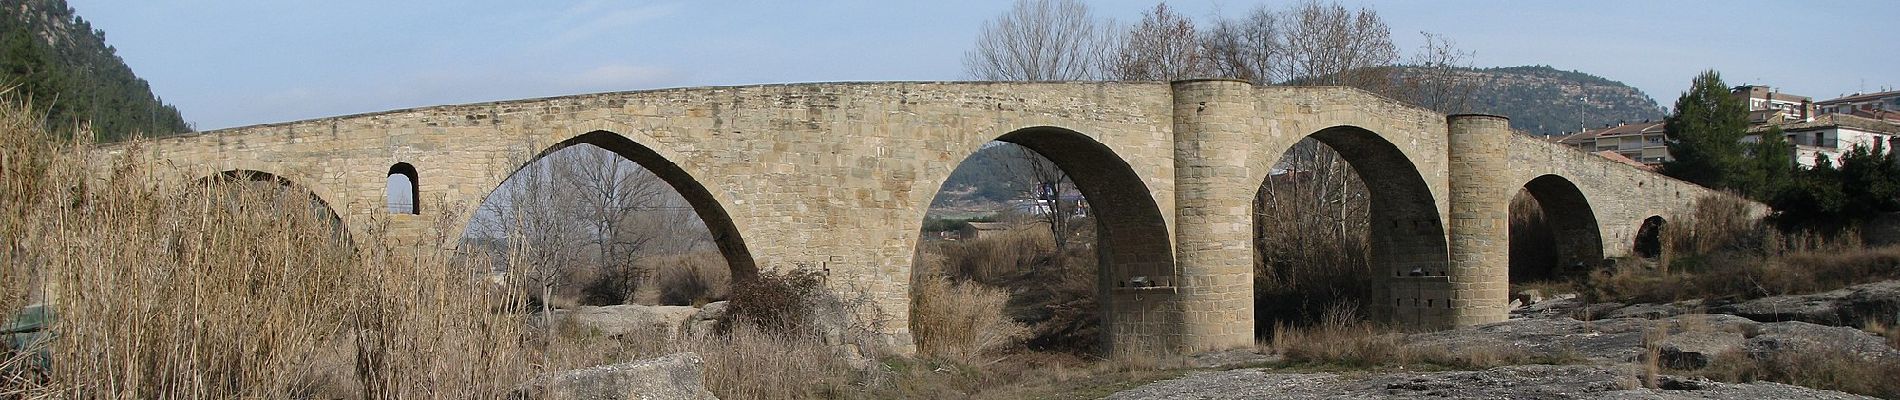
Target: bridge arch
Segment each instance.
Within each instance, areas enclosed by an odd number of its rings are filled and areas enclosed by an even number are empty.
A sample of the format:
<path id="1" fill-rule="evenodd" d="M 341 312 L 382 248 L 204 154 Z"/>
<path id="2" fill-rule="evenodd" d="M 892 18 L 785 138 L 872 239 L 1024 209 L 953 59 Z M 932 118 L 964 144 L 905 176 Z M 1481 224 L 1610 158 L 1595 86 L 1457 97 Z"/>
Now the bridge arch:
<path id="1" fill-rule="evenodd" d="M 1583 273 L 1604 259 L 1601 231 L 1591 202 L 1582 190 L 1569 179 L 1555 174 L 1545 174 L 1532 179 L 1520 187 L 1537 203 L 1549 234 L 1548 243 L 1528 243 L 1528 247 L 1537 247 L 1550 254 L 1548 259 L 1537 262 L 1519 259 L 1522 254 L 1513 254 L 1509 278 L 1512 283 L 1552 278 L 1568 274 Z M 1525 244 L 1511 243 L 1513 250 L 1523 249 Z M 1529 239 L 1513 233 L 1512 240 Z M 1514 225 L 1520 216 L 1512 215 Z M 1512 212 L 1520 212 L 1514 207 Z"/>
<path id="2" fill-rule="evenodd" d="M 756 262 L 725 204 L 698 179 L 660 150 L 635 141 L 620 133 L 604 129 L 593 129 L 548 146 L 511 169 L 482 196 L 492 196 L 506 180 L 556 151 L 583 144 L 599 147 L 645 168 L 679 194 L 710 231 L 715 246 L 728 266 L 734 283 L 754 276 L 758 270 Z M 469 209 L 481 206 L 479 201 Z M 462 229 L 469 229 L 466 220 Z"/>
<path id="3" fill-rule="evenodd" d="M 1123 294 L 1176 285 L 1177 275 L 1169 226 L 1152 190 L 1128 160 L 1109 146 L 1088 135 L 1063 127 L 1040 125 L 1014 129 L 991 140 L 1022 146 L 1042 156 L 1064 172 L 1089 205 L 1088 214 L 1094 219 L 1096 264 L 1094 292 L 1100 318 L 1101 346 L 1097 350 L 1104 352 L 1116 351 L 1128 346 L 1143 345 L 1142 340 L 1175 328 L 1172 314 L 1155 311 L 1166 306 L 1165 299 L 1155 295 L 1143 297 Z M 913 246 L 913 252 L 924 249 L 924 241 L 918 240 Z M 976 152 L 972 151 L 957 160 L 966 160 Z M 919 204 L 928 208 L 927 199 Z M 940 182 L 935 192 L 943 191 Z M 913 286 L 911 296 L 918 296 Z M 921 272 L 911 269 L 913 276 Z"/>
<path id="4" fill-rule="evenodd" d="M 1364 184 L 1367 194 L 1367 262 L 1371 275 L 1358 282 L 1370 281 L 1369 287 L 1344 289 L 1365 291 L 1362 308 L 1373 317 L 1408 322 L 1433 320 L 1431 313 L 1449 312 L 1449 263 L 1446 230 L 1430 185 L 1408 154 L 1381 134 L 1356 125 L 1334 125 L 1304 136 L 1332 148 Z M 1263 219 L 1266 205 L 1262 198 L 1276 176 L 1297 175 L 1293 172 L 1276 175 L 1269 173 L 1255 184 L 1259 191 L 1254 200 L 1254 254 L 1256 266 L 1271 264 L 1261 246 L 1269 233 Z M 1256 311 L 1264 313 L 1286 312 L 1263 302 L 1277 301 L 1256 293 Z M 1277 166 L 1285 154 L 1300 144 L 1296 142 L 1269 154 L 1270 166 Z M 1255 319 L 1257 325 L 1271 324 L 1276 318 L 1263 316 Z M 1271 326 L 1256 326 L 1256 334 L 1271 333 Z"/>
<path id="5" fill-rule="evenodd" d="M 229 169 L 195 179 L 201 186 L 222 182 L 267 184 L 284 190 L 291 194 L 306 194 L 309 203 L 317 218 L 331 222 L 340 239 L 354 248 L 358 245 L 353 240 L 353 235 L 344 219 L 324 196 L 313 189 L 276 174 L 250 169 Z M 294 204 L 279 204 L 275 207 L 280 210 L 290 210 Z M 279 198 L 280 202 L 288 198 Z"/>
<path id="6" fill-rule="evenodd" d="M 1652 215 L 1642 220 L 1633 239 L 1631 255 L 1646 259 L 1657 259 L 1663 255 L 1665 248 L 1663 241 L 1664 230 L 1668 229 L 1666 219 L 1659 215 Z"/>

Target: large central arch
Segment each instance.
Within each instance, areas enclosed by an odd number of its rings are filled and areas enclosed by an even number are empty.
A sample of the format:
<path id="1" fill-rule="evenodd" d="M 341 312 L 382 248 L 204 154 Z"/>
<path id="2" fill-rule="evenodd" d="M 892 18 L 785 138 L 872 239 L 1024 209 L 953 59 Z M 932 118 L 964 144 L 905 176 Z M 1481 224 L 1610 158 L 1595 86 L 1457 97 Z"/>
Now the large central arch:
<path id="1" fill-rule="evenodd" d="M 1368 262 L 1375 277 L 1366 277 L 1371 281 L 1370 296 L 1362 306 L 1373 317 L 1413 324 L 1430 322 L 1450 308 L 1449 293 L 1443 293 L 1449 286 L 1449 254 L 1445 228 L 1430 188 L 1414 163 L 1395 145 L 1377 133 L 1356 126 L 1342 125 L 1322 129 L 1307 136 L 1333 149 L 1363 181 L 1368 193 Z M 1254 252 L 1256 265 L 1263 261 L 1257 247 Z M 1254 186 L 1263 190 L 1268 183 L 1263 179 Z M 1270 327 L 1257 327 L 1256 333 L 1270 332 Z M 1256 318 L 1256 324 L 1267 323 L 1271 318 Z M 1256 211 L 1261 205 L 1256 195 L 1255 203 Z"/>
<path id="2" fill-rule="evenodd" d="M 1096 300 L 1100 307 L 1103 352 L 1154 350 L 1170 346 L 1154 342 L 1153 338 L 1178 329 L 1179 313 L 1169 309 L 1171 299 L 1153 295 L 1129 295 L 1156 288 L 1170 288 L 1176 285 L 1177 276 L 1168 224 L 1149 187 L 1127 161 L 1107 146 L 1086 135 L 1067 129 L 1048 126 L 1034 126 L 1015 130 L 993 139 L 1021 146 L 1038 153 L 1066 173 L 1088 203 L 1096 224 L 1097 244 Z"/>
<path id="3" fill-rule="evenodd" d="M 514 168 L 509 177 L 555 152 L 572 146 L 587 144 L 599 147 L 635 163 L 649 171 L 666 183 L 682 196 L 695 213 L 704 223 L 711 234 L 715 245 L 730 268 L 732 281 L 737 282 L 756 276 L 758 268 L 739 231 L 725 208 L 704 185 L 681 167 L 651 148 L 636 142 L 620 134 L 604 130 L 595 130 L 562 141 L 548 147 Z M 498 182 L 496 187 L 490 189 L 490 196 L 500 186 Z"/>

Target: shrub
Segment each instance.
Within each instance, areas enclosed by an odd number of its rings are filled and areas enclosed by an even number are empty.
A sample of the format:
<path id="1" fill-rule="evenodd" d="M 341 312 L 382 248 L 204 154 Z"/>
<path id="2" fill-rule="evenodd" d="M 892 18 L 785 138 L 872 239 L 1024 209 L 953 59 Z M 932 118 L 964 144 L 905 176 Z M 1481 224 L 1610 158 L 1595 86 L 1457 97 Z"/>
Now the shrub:
<path id="1" fill-rule="evenodd" d="M 973 282 L 953 283 L 945 277 L 931 277 L 918 280 L 913 288 L 913 298 L 911 326 L 920 354 L 970 362 L 978 356 L 1016 345 L 1029 333 L 1028 328 L 1006 315 L 1004 307 L 1010 294 L 998 288 L 989 287 Z"/>
<path id="2" fill-rule="evenodd" d="M 786 271 L 762 271 L 748 279 L 741 280 L 734 287 L 729 304 L 729 318 L 721 324 L 721 331 L 729 331 L 737 325 L 748 324 L 770 332 L 812 332 L 816 327 L 811 323 L 815 316 L 814 297 L 823 294 L 823 278 L 819 271 L 801 270 Z"/>
<path id="3" fill-rule="evenodd" d="M 650 263 L 658 275 L 657 280 L 658 304 L 667 305 L 699 305 L 727 298 L 727 289 L 730 285 L 730 268 L 721 254 L 711 252 L 700 252 L 689 254 L 657 257 Z"/>

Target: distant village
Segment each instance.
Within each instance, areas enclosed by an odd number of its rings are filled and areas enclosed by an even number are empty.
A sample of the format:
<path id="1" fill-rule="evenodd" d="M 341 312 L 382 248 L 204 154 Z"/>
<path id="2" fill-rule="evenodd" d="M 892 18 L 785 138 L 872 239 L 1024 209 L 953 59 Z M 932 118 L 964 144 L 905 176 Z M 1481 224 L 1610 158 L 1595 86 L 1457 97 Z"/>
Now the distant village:
<path id="1" fill-rule="evenodd" d="M 1745 85 L 1733 88 L 1731 95 L 1743 99 L 1749 110 L 1750 134 L 1742 139 L 1745 143 L 1758 141 L 1761 134 L 1778 127 L 1793 147 L 1793 162 L 1804 167 L 1814 167 L 1821 156 L 1838 165 L 1841 155 L 1859 145 L 1889 155 L 1900 142 L 1900 90 L 1853 95 L 1817 102 L 1806 96 L 1783 93 L 1764 85 Z M 1620 162 L 1652 170 L 1673 159 L 1666 145 L 1665 121 L 1643 121 L 1612 124 L 1579 132 L 1550 136 L 1550 140 Z"/>

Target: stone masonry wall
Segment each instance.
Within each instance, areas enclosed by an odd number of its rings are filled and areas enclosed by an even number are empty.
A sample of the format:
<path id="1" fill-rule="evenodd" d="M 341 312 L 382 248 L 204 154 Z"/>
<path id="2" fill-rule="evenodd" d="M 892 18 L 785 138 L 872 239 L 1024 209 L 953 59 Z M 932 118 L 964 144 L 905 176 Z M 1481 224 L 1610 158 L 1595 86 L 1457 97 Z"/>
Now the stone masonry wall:
<path id="1" fill-rule="evenodd" d="M 950 171 L 987 142 L 1001 138 L 1027 145 L 1060 162 L 1092 198 L 1114 206 L 1096 208 L 1114 234 L 1103 245 L 1110 342 L 1123 350 L 1190 351 L 1249 346 L 1253 338 L 1251 200 L 1282 153 L 1301 138 L 1318 137 L 1344 154 L 1375 189 L 1376 258 L 1396 274 L 1388 285 L 1394 317 L 1424 325 L 1482 322 L 1490 316 L 1441 311 L 1448 302 L 1486 309 L 1506 301 L 1487 279 L 1502 261 L 1482 257 L 1458 265 L 1445 243 L 1459 232 L 1454 195 L 1478 207 L 1542 174 L 1558 174 L 1576 183 L 1601 221 L 1606 253 L 1622 254 L 1643 216 L 1676 214 L 1705 190 L 1526 138 L 1504 139 L 1501 151 L 1485 145 L 1481 155 L 1511 161 L 1478 191 L 1457 192 L 1459 174 L 1450 174 L 1459 149 L 1448 142 L 1446 117 L 1349 88 L 1256 87 L 1237 81 L 1208 80 L 1173 83 L 836 83 L 666 89 L 418 108 L 229 129 L 101 148 L 100 155 L 145 151 L 191 177 L 241 169 L 271 173 L 304 187 L 335 208 L 361 245 L 453 247 L 480 202 L 505 179 L 536 156 L 576 141 L 604 144 L 685 186 L 717 232 L 728 232 L 729 261 L 761 269 L 821 268 L 834 288 L 872 300 L 861 321 L 874 324 L 900 349 L 908 348 L 909 286 L 922 217 Z M 387 171 L 400 161 L 417 168 L 422 215 L 386 215 L 384 208 Z M 1484 271 L 1479 282 L 1460 279 L 1460 268 Z M 1138 276 L 1159 286 L 1125 289 Z M 1471 242 L 1503 252 L 1503 243 Z"/>

